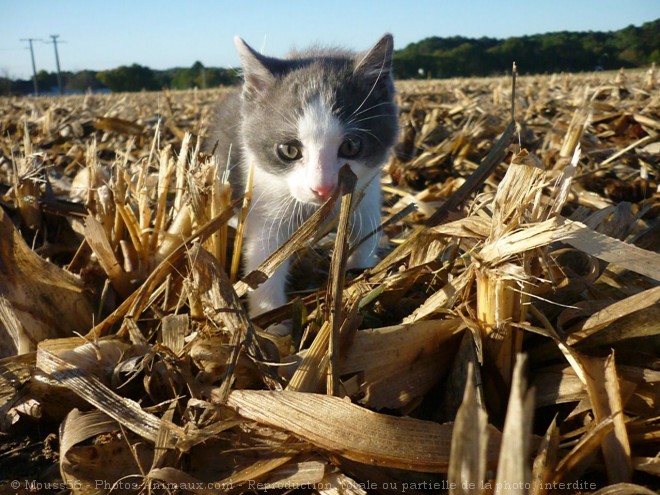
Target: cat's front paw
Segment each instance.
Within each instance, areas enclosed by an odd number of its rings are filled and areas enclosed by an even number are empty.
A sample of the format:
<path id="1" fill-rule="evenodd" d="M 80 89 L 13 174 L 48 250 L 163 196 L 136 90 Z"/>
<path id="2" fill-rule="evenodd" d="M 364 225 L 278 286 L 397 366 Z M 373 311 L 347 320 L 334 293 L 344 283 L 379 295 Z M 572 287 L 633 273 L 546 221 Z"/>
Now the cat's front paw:
<path id="1" fill-rule="evenodd" d="M 249 316 L 254 317 L 282 306 L 287 303 L 285 289 L 285 276 L 280 281 L 279 273 L 276 272 L 275 277 L 270 279 L 260 286 L 249 293 L 248 297 L 249 307 Z"/>
<path id="2" fill-rule="evenodd" d="M 286 302 L 284 291 L 279 294 L 269 294 L 265 291 L 256 290 L 248 296 L 249 308 L 249 314 L 251 318 L 255 317 L 284 305 Z"/>

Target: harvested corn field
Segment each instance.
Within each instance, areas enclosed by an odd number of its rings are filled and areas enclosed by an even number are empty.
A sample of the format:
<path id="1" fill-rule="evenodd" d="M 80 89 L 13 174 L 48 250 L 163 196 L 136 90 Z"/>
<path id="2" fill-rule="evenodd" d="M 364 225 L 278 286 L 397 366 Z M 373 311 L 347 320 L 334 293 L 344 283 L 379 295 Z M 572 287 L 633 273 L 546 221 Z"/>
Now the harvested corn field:
<path id="1" fill-rule="evenodd" d="M 2 490 L 85 493 L 292 493 L 345 494 L 384 493 L 558 493 L 645 494 L 660 486 L 660 360 L 660 195 L 660 97 L 658 76 L 652 70 L 617 73 L 511 78 L 400 82 L 401 138 L 381 180 L 386 198 L 379 265 L 366 271 L 345 273 L 347 215 L 338 215 L 336 235 L 328 224 L 334 209 L 348 211 L 359 199 L 346 170 L 339 191 L 254 273 L 240 272 L 241 235 L 251 191 L 232 195 L 221 163 L 204 153 L 203 142 L 212 104 L 227 90 L 1 99 L 0 180 L 2 188 L 0 259 L 0 409 Z M 241 300 L 288 256 L 295 258 L 288 305 L 250 320 Z M 263 329 L 289 325 L 292 335 L 280 337 Z"/>

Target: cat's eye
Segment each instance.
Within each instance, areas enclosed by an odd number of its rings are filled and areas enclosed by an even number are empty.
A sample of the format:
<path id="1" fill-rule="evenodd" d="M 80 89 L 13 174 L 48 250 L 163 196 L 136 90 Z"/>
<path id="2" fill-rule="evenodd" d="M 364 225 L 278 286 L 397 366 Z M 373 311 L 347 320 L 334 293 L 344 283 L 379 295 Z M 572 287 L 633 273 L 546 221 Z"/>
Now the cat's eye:
<path id="1" fill-rule="evenodd" d="M 294 161 L 299 159 L 302 157 L 302 153 L 301 148 L 299 144 L 295 142 L 291 142 L 287 143 L 277 144 L 277 153 L 280 159 L 287 161 Z"/>
<path id="2" fill-rule="evenodd" d="M 340 146 L 338 153 L 340 157 L 345 158 L 352 158 L 358 155 L 361 149 L 361 141 L 356 137 L 346 137 Z"/>

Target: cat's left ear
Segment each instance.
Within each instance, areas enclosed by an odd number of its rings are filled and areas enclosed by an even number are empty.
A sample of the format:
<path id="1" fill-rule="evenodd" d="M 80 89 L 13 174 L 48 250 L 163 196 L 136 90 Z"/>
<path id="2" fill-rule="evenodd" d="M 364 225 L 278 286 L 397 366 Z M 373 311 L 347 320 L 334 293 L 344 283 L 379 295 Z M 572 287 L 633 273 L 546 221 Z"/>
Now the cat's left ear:
<path id="1" fill-rule="evenodd" d="M 383 36 L 372 48 L 365 52 L 356 56 L 355 63 L 354 73 L 375 79 L 379 81 L 387 82 L 391 80 L 393 44 L 393 39 L 392 35 L 388 33 Z"/>
<path id="2" fill-rule="evenodd" d="M 275 78 L 270 66 L 274 60 L 261 54 L 248 45 L 242 38 L 235 36 L 234 41 L 242 65 L 244 81 L 243 92 L 244 97 L 250 99 L 262 92 L 274 82 Z"/>

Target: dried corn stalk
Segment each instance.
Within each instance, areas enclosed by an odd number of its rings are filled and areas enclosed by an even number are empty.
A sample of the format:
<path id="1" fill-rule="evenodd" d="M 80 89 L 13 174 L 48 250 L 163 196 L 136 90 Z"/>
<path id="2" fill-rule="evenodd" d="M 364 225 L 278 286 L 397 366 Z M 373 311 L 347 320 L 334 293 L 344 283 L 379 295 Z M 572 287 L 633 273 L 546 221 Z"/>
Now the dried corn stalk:
<path id="1" fill-rule="evenodd" d="M 377 267 L 334 284 L 331 301 L 324 291 L 331 240 L 322 239 L 313 254 L 309 244 L 321 236 L 336 196 L 256 272 L 232 284 L 232 265 L 238 268 L 241 238 L 227 223 L 241 201 L 231 200 L 221 165 L 203 153 L 197 135 L 203 135 L 212 105 L 225 90 L 0 100 L 0 184 L 5 208 L 34 249 L 21 250 L 80 275 L 83 281 L 57 285 L 58 294 L 93 297 L 90 311 L 101 315 L 93 329 L 89 320 L 78 330 L 87 337 L 40 341 L 38 353 L 4 359 L 0 365 L 0 427 L 9 434 L 0 458 L 0 472 L 16 472 L 2 463 L 25 451 L 10 442 L 26 421 L 60 421 L 61 477 L 87 491 L 93 477 L 134 480 L 144 492 L 167 483 L 207 484 L 204 493 L 243 493 L 263 489 L 296 489 L 302 493 L 429 493 L 450 488 L 438 485 L 447 470 L 457 492 L 490 493 L 512 478 L 528 481 L 531 494 L 553 493 L 558 483 L 592 478 L 598 485 L 575 488 L 590 493 L 647 493 L 657 475 L 657 374 L 658 184 L 656 161 L 660 115 L 654 72 L 646 73 L 564 75 L 519 78 L 515 92 L 506 78 L 400 82 L 398 89 L 402 136 L 386 172 L 383 259 Z M 289 255 L 300 265 L 293 273 L 296 301 L 250 321 L 237 297 L 263 281 Z M 292 339 L 261 334 L 259 329 L 291 320 Z M 528 355 L 529 391 L 513 363 L 520 348 Z M 535 447 L 529 435 L 532 395 L 535 403 L 534 433 L 541 439 L 534 461 L 524 454 Z M 329 367 L 341 399 L 309 393 L 324 390 Z M 523 150 L 508 158 L 505 150 L 514 135 Z M 4 285 L 5 294 L 27 294 L 23 286 Z M 328 350 L 332 326 L 339 330 L 330 361 Z M 331 325 L 324 316 L 332 306 L 339 315 Z M 21 316 L 7 320 L 16 326 L 29 321 Z M 474 381 L 467 376 L 466 363 L 474 365 Z M 510 104 L 520 109 L 513 124 Z M 505 427 L 504 439 L 492 424 Z M 32 268 L 23 278 L 42 272 Z"/>

